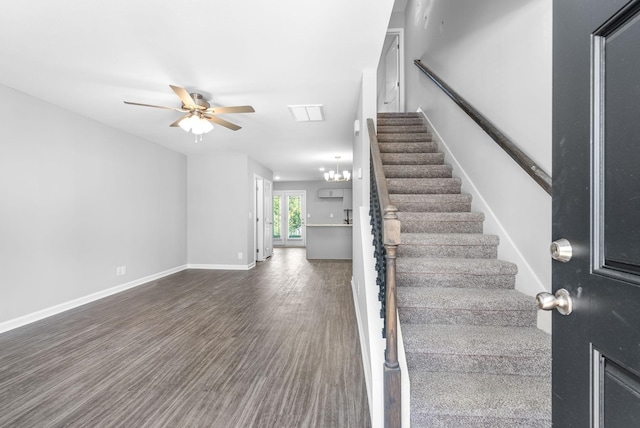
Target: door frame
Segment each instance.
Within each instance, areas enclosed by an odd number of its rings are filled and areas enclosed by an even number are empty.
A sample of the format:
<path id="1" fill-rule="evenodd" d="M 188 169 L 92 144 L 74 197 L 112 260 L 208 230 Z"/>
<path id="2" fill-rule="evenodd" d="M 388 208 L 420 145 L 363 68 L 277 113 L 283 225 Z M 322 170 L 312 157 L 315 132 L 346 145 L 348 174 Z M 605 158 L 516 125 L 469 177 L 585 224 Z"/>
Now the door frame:
<path id="1" fill-rule="evenodd" d="M 388 36 L 398 36 L 398 58 L 399 68 L 398 72 L 399 88 L 399 100 L 398 104 L 400 113 L 401 112 L 405 111 L 405 74 L 404 35 L 404 28 L 388 28 L 385 38 Z M 384 51 L 381 56 L 379 66 L 383 68 L 385 67 L 385 59 L 386 51 Z M 381 82 L 378 82 L 378 87 L 380 87 Z"/>
<path id="2" fill-rule="evenodd" d="M 263 258 L 266 259 L 272 256 L 273 252 L 273 182 L 264 178 L 263 183 L 263 210 L 264 224 L 263 237 L 264 235 L 263 244 Z"/>
<path id="3" fill-rule="evenodd" d="M 264 253 L 264 205 L 263 178 L 255 173 L 254 175 L 254 191 L 255 189 L 254 206 L 255 219 L 254 224 L 254 254 L 256 262 L 265 260 Z"/>

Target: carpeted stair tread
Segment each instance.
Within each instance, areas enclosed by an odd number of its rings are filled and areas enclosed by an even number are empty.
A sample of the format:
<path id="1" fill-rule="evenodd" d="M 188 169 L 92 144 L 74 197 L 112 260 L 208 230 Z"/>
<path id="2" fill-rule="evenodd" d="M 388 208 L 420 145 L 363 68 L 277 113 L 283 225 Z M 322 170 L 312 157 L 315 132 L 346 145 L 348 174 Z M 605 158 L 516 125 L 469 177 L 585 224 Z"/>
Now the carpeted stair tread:
<path id="1" fill-rule="evenodd" d="M 414 258 L 404 259 L 405 258 L 396 260 L 396 269 L 398 272 L 417 273 L 443 273 L 456 274 L 460 273 L 474 275 L 516 275 L 518 266 L 513 263 L 502 260 L 494 259 L 459 259 L 455 258 L 451 259 L 447 258 L 440 259 L 428 258 Z"/>
<path id="2" fill-rule="evenodd" d="M 381 153 L 434 153 L 438 152 L 438 148 L 437 143 L 433 142 L 408 142 L 394 142 L 380 143 L 379 148 Z"/>
<path id="3" fill-rule="evenodd" d="M 534 298 L 512 289 L 497 289 L 488 291 L 484 289 L 464 288 L 444 288 L 412 287 L 404 286 L 398 287 L 397 294 L 398 310 L 401 323 L 424 324 L 456 324 L 510 326 L 525 327 L 535 327 L 537 319 Z"/>
<path id="4" fill-rule="evenodd" d="M 494 246 L 499 244 L 499 237 L 495 235 L 483 234 L 435 234 L 407 233 L 402 235 L 402 245 L 418 245 L 422 244 L 427 245 L 441 245 L 445 246 L 470 245 L 490 245 Z"/>
<path id="5" fill-rule="evenodd" d="M 454 194 L 390 194 L 390 202 L 401 211 L 426 212 L 463 212 L 471 210 L 471 205 L 472 197 L 468 194 L 452 193 Z"/>
<path id="6" fill-rule="evenodd" d="M 411 388 L 411 427 L 448 428 L 544 428 L 551 427 L 551 377 L 539 377 L 469 373 L 415 372 L 410 374 Z"/>
<path id="7" fill-rule="evenodd" d="M 406 354 L 409 370 L 507 374 L 530 376 L 548 376 L 551 372 L 550 336 L 535 327 L 526 327 L 471 325 L 406 324 L 402 327 Z"/>
<path id="8" fill-rule="evenodd" d="M 427 133 L 426 127 L 421 124 L 419 125 L 405 125 L 407 124 L 399 125 L 391 125 L 391 126 L 379 124 L 377 128 L 377 134 L 379 135 L 383 134 L 400 133 Z"/>
<path id="9" fill-rule="evenodd" d="M 443 259 L 421 258 L 397 258 L 396 263 L 396 276 L 398 286 L 448 287 L 494 289 L 514 288 L 515 283 L 515 275 L 517 271 L 517 266 L 509 262 L 493 259 Z"/>
<path id="10" fill-rule="evenodd" d="M 418 126 L 424 126 L 423 120 L 418 117 L 403 117 L 399 118 L 379 118 L 377 122 L 377 126 L 405 126 L 409 125 Z"/>
<path id="11" fill-rule="evenodd" d="M 452 166 L 441 164 L 434 164 L 432 165 L 383 165 L 383 168 L 386 178 L 448 178 L 452 177 Z"/>
<path id="12" fill-rule="evenodd" d="M 401 233 L 482 233 L 483 229 L 484 214 L 479 212 L 453 212 L 449 213 L 419 212 L 398 212 L 397 215 L 401 223 Z"/>
<path id="13" fill-rule="evenodd" d="M 444 258 L 496 258 L 499 239 L 496 235 L 465 233 L 403 233 L 401 236 L 401 244 L 398 249 L 398 257 L 421 257 Z"/>
<path id="14" fill-rule="evenodd" d="M 402 194 L 448 194 L 461 192 L 461 180 L 455 176 L 451 178 L 387 178 L 387 186 L 389 194 L 397 193 Z"/>
<path id="15" fill-rule="evenodd" d="M 428 142 L 432 141 L 433 137 L 431 133 L 425 132 L 417 132 L 415 133 L 396 133 L 378 134 L 377 138 L 379 143 L 396 142 Z"/>
<path id="16" fill-rule="evenodd" d="M 391 118 L 421 118 L 422 116 L 420 113 L 416 112 L 381 112 L 376 114 L 378 119 Z"/>
<path id="17" fill-rule="evenodd" d="M 440 152 L 436 152 L 432 153 L 381 153 L 381 158 L 383 165 L 441 165 L 444 161 L 444 154 Z"/>

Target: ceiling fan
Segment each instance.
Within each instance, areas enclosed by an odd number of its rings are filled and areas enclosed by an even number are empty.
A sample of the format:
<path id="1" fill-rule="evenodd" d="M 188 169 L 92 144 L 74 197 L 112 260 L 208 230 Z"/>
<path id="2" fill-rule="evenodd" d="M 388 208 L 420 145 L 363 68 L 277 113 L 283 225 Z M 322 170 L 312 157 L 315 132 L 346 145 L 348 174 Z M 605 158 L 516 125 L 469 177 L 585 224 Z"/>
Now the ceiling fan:
<path id="1" fill-rule="evenodd" d="M 199 135 L 210 131 L 213 127 L 210 122 L 223 126 L 234 131 L 241 129 L 241 127 L 218 117 L 219 114 L 240 113 L 246 113 L 255 112 L 254 107 L 248 106 L 213 107 L 198 93 L 190 93 L 185 89 L 179 86 L 169 85 L 182 102 L 182 106 L 178 108 L 153 105 L 124 101 L 125 104 L 142 106 L 174 110 L 186 114 L 171 124 L 170 127 L 180 127 L 186 131 Z"/>

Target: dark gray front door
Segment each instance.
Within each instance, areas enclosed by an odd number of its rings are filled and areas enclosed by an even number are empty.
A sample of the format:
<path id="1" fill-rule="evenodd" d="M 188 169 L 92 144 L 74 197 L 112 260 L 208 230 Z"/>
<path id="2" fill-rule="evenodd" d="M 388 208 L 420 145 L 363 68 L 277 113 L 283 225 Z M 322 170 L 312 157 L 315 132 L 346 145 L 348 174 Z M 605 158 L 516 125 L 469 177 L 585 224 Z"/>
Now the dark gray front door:
<path id="1" fill-rule="evenodd" d="M 553 314 L 553 422 L 557 427 L 640 427 L 640 0 L 554 0 L 553 158 L 553 239 L 565 238 L 570 241 L 573 251 L 572 259 L 565 263 L 553 261 L 553 291 L 564 288 L 571 294 L 574 306 L 571 315 Z"/>

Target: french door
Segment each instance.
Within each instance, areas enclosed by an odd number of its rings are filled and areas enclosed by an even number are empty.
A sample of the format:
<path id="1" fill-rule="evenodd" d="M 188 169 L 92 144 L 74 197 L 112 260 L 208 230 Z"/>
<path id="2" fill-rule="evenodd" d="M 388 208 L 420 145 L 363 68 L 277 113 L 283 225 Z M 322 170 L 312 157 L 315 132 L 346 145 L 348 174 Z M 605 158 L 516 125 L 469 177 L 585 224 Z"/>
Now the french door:
<path id="1" fill-rule="evenodd" d="M 273 191 L 273 246 L 306 246 L 306 229 L 305 225 L 306 211 L 306 191 Z"/>

